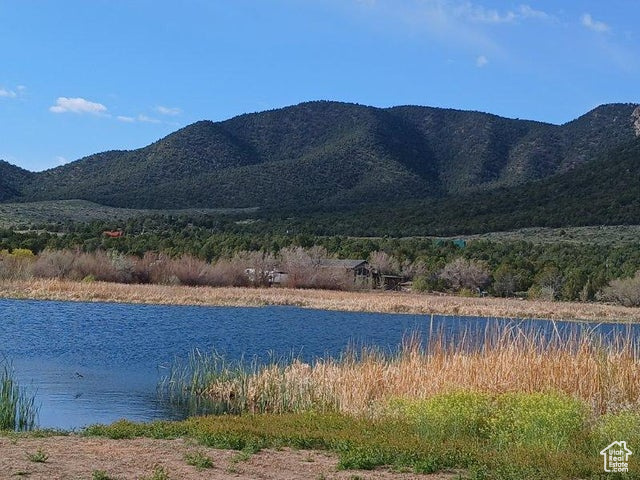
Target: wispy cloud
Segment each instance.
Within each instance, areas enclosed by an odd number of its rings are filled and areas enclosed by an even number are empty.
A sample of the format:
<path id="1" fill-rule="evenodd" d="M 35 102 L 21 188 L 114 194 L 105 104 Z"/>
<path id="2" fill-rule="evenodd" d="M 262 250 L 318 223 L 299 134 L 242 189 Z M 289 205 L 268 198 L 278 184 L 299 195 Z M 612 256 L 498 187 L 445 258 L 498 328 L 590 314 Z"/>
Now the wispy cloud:
<path id="1" fill-rule="evenodd" d="M 64 97 L 60 97 L 56 100 L 56 104 L 50 107 L 49 110 L 54 113 L 68 113 L 83 114 L 104 115 L 107 111 L 107 107 L 100 103 L 94 102 L 78 97 L 74 98 Z"/>
<path id="2" fill-rule="evenodd" d="M 118 121 L 124 122 L 127 123 L 131 123 L 135 122 L 136 119 L 133 117 L 120 115 L 116 117 Z"/>
<path id="3" fill-rule="evenodd" d="M 515 26 L 526 23 L 559 23 L 557 17 L 550 13 L 535 8 L 525 3 L 519 4 L 509 9 L 499 9 L 487 7 L 481 0 L 357 0 L 351 0 L 357 5 L 360 12 L 369 15 L 373 15 L 387 22 L 393 22 L 416 31 L 422 31 L 448 46 L 454 45 L 477 54 L 482 52 L 495 58 L 505 57 L 509 45 L 504 45 L 495 29 L 504 26 Z"/>
<path id="4" fill-rule="evenodd" d="M 518 7 L 518 13 L 520 18 L 527 19 L 550 20 L 556 20 L 556 17 L 544 11 L 533 9 L 530 5 L 523 4 Z"/>
<path id="5" fill-rule="evenodd" d="M 451 11 L 454 16 L 470 22 L 490 24 L 511 23 L 517 19 L 517 15 L 512 11 L 500 12 L 494 9 L 488 9 L 483 6 L 467 2 L 453 7 Z"/>
<path id="6" fill-rule="evenodd" d="M 443 0 L 410 0 L 403 3 L 389 2 L 389 0 L 354 0 L 357 4 L 369 8 L 380 8 L 388 4 L 398 12 L 403 10 L 426 14 L 433 20 L 442 20 L 448 18 L 455 18 L 472 23 L 495 24 L 513 23 L 522 20 L 532 19 L 543 20 L 550 20 L 556 17 L 544 11 L 535 9 L 527 4 L 521 4 L 516 8 L 502 11 L 469 1 Z"/>
<path id="7" fill-rule="evenodd" d="M 17 98 L 23 95 L 26 91 L 26 87 L 23 85 L 18 85 L 15 89 L 11 89 L 6 87 L 0 86 L 0 98 Z"/>
<path id="8" fill-rule="evenodd" d="M 137 121 L 145 123 L 161 123 L 161 121 L 155 118 L 142 114 L 141 114 L 137 116 Z"/>
<path id="9" fill-rule="evenodd" d="M 590 13 L 584 13 L 581 18 L 581 24 L 585 27 L 589 29 L 598 33 L 605 33 L 610 31 L 610 26 L 602 21 L 595 20 Z"/>
<path id="10" fill-rule="evenodd" d="M 63 156 L 56 156 L 55 159 L 58 165 L 62 165 L 68 163 L 69 161 L 68 159 Z"/>
<path id="11" fill-rule="evenodd" d="M 167 107 L 159 105 L 155 107 L 155 111 L 163 115 L 167 115 L 172 116 L 178 115 L 183 112 L 180 108 L 174 107 Z"/>
<path id="12" fill-rule="evenodd" d="M 482 68 L 486 66 L 489 62 L 488 58 L 486 56 L 482 55 L 481 55 L 477 57 L 476 61 L 476 65 L 478 68 Z"/>
<path id="13" fill-rule="evenodd" d="M 17 93 L 15 91 L 0 87 L 0 97 L 7 98 L 15 98 L 17 97 Z"/>

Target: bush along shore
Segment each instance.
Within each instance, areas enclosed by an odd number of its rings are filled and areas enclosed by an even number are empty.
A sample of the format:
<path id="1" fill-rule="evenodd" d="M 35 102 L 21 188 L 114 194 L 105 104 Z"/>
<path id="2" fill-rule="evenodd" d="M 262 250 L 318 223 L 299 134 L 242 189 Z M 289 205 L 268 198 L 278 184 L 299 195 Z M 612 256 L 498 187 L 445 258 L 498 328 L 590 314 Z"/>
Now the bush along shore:
<path id="1" fill-rule="evenodd" d="M 320 359 L 308 364 L 298 360 L 264 365 L 231 364 L 214 355 L 193 354 L 188 365 L 176 365 L 164 385 L 168 392 L 188 402 L 194 396 L 214 403 L 222 415 L 190 418 L 181 422 L 156 422 L 140 424 L 125 421 L 90 427 L 83 433 L 114 438 L 150 437 L 157 438 L 190 437 L 210 447 L 241 450 L 249 455 L 265 448 L 327 449 L 338 454 L 340 469 L 373 469 L 381 466 L 424 473 L 454 471 L 460 479 L 553 479 L 604 478 L 603 459 L 600 452 L 615 441 L 624 441 L 630 450 L 640 449 L 640 359 L 637 341 L 623 334 L 613 338 L 598 338 L 587 332 L 542 336 L 512 328 L 488 331 L 481 342 L 467 340 L 453 344 L 436 334 L 424 347 L 417 338 L 409 339 L 393 356 L 368 349 L 347 353 L 340 359 Z M 640 462 L 630 454 L 620 472 L 606 478 L 640 478 Z"/>
<path id="2" fill-rule="evenodd" d="M 148 238 L 126 237 L 103 239 L 103 249 L 88 244 L 71 249 L 34 251 L 17 247 L 1 250 L 4 239 L 0 239 L 0 279 L 28 279 L 32 278 L 125 283 L 195 286 L 233 286 L 260 287 L 275 285 L 293 288 L 316 288 L 336 290 L 409 289 L 418 292 L 439 292 L 464 296 L 513 297 L 554 301 L 608 302 L 628 306 L 640 306 L 640 251 L 635 244 L 614 245 L 562 244 L 541 245 L 518 241 L 500 243 L 481 240 L 451 242 L 423 239 L 344 239 L 340 237 L 305 239 L 298 239 L 304 246 L 293 244 L 281 238 L 220 237 L 212 236 L 206 242 L 214 251 L 185 242 L 170 248 L 177 240 L 166 241 L 153 250 Z"/>

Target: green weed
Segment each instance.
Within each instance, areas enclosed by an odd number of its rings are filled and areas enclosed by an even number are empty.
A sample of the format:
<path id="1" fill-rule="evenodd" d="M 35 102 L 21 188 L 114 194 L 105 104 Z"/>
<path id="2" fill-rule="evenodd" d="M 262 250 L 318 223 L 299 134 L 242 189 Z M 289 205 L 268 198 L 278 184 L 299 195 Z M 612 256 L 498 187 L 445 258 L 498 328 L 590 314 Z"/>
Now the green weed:
<path id="1" fill-rule="evenodd" d="M 31 462 L 38 463 L 44 463 L 48 461 L 49 456 L 43 449 L 39 448 L 36 452 L 32 453 L 27 453 L 27 457 Z"/>
<path id="2" fill-rule="evenodd" d="M 202 470 L 213 467 L 213 462 L 211 458 L 200 451 L 193 452 L 188 452 L 185 456 L 185 460 L 187 464 L 195 467 L 200 470 Z"/>
<path id="3" fill-rule="evenodd" d="M 139 480 L 170 480 L 169 474 L 163 466 L 157 465 L 154 469 L 152 474 L 150 476 L 146 477 L 141 477 L 141 479 Z"/>
<path id="4" fill-rule="evenodd" d="M 115 480 L 113 476 L 112 478 L 106 471 L 102 470 L 94 470 L 92 473 L 92 480 Z"/>

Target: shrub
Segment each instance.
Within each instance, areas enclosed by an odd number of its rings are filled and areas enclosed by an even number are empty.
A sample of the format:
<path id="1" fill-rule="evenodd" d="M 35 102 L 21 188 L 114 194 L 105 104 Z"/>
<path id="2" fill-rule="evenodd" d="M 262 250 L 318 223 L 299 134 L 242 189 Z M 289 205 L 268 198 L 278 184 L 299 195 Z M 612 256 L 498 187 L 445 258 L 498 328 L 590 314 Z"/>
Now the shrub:
<path id="1" fill-rule="evenodd" d="M 580 437 L 586 428 L 588 413 L 586 406 L 580 401 L 569 396 L 553 393 L 518 393 L 505 393 L 497 397 L 495 410 L 488 422 L 488 431 L 491 440 L 496 443 L 498 448 L 508 448 L 512 446 L 518 446 L 542 448 L 558 451 L 564 448 L 570 448 L 575 439 Z"/>
<path id="2" fill-rule="evenodd" d="M 594 429 L 594 439 L 597 445 L 605 446 L 613 441 L 626 441 L 628 445 L 633 445 L 636 449 L 640 447 L 640 411 L 623 411 L 616 413 L 608 413 L 599 418 Z"/>
<path id="3" fill-rule="evenodd" d="M 463 258 L 458 258 L 444 266 L 440 274 L 440 278 L 446 282 L 449 287 L 457 291 L 465 288 L 475 290 L 487 286 L 490 279 L 489 271 L 484 263 L 472 260 L 468 260 Z"/>
<path id="4" fill-rule="evenodd" d="M 75 255 L 73 252 L 66 250 L 55 251 L 51 250 L 44 250 L 38 257 L 34 265 L 33 270 L 34 276 L 44 278 L 68 278 L 72 272 L 75 261 Z"/>
<path id="5" fill-rule="evenodd" d="M 189 255 L 183 255 L 181 258 L 171 261 L 171 271 L 182 285 L 197 286 L 208 285 L 212 283 L 211 276 L 211 266 L 208 262 L 201 260 Z"/>
<path id="6" fill-rule="evenodd" d="M 31 256 L 21 255 L 16 256 L 12 254 L 4 253 L 0 253 L 0 279 L 15 280 L 24 280 L 32 277 L 33 273 L 33 268 L 35 257 Z"/>
<path id="7" fill-rule="evenodd" d="M 486 430 L 486 422 L 491 410 L 491 397 L 487 394 L 478 392 L 460 391 L 436 395 L 426 400 L 394 400 L 391 404 L 391 409 L 416 423 L 421 434 L 431 440 L 436 441 L 452 440 L 463 437 L 477 438 L 482 436 Z"/>
<path id="8" fill-rule="evenodd" d="M 600 297 L 605 300 L 614 302 L 629 307 L 636 307 L 640 306 L 640 270 L 631 278 L 612 280 L 609 285 L 602 290 Z"/>
<path id="9" fill-rule="evenodd" d="M 383 251 L 373 251 L 369 256 L 369 262 L 372 268 L 381 274 L 397 275 L 401 273 L 401 268 L 400 264 L 397 259 Z"/>

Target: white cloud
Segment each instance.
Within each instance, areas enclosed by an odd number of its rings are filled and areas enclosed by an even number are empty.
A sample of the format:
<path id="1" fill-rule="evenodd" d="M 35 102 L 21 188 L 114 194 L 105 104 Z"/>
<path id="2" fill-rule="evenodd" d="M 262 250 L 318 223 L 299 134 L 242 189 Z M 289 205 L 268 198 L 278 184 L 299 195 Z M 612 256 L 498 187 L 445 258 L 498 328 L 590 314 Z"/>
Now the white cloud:
<path id="1" fill-rule="evenodd" d="M 124 116 L 117 116 L 116 119 L 122 122 L 130 123 L 135 122 L 135 118 L 134 117 Z"/>
<path id="2" fill-rule="evenodd" d="M 481 55 L 477 57 L 476 61 L 476 65 L 478 68 L 482 68 L 486 66 L 489 62 L 486 56 L 482 55 Z"/>
<path id="3" fill-rule="evenodd" d="M 149 123 L 161 123 L 160 120 L 141 114 L 137 116 L 137 120 L 140 122 Z"/>
<path id="4" fill-rule="evenodd" d="M 107 107 L 100 103 L 92 102 L 80 97 L 75 98 L 59 97 L 56 101 L 55 105 L 50 107 L 49 110 L 54 113 L 71 113 L 82 114 L 87 113 L 97 115 L 105 114 L 107 111 Z"/>
<path id="5" fill-rule="evenodd" d="M 56 156 L 55 159 L 58 164 L 61 165 L 65 164 L 69 162 L 65 157 L 61 156 Z"/>
<path id="6" fill-rule="evenodd" d="M 530 18 L 533 19 L 548 20 L 553 18 L 553 16 L 543 11 L 534 9 L 530 6 L 525 4 L 519 5 L 518 12 L 519 16 L 526 19 Z"/>
<path id="7" fill-rule="evenodd" d="M 0 97 L 7 98 L 15 98 L 19 95 L 13 90 L 12 90 L 2 87 L 0 87 Z"/>
<path id="8" fill-rule="evenodd" d="M 455 16 L 471 22 L 478 23 L 496 24 L 503 23 L 509 23 L 515 21 L 517 17 L 515 13 L 511 11 L 508 11 L 502 14 L 496 10 L 492 9 L 487 9 L 482 6 L 467 2 L 454 7 L 452 11 Z"/>
<path id="9" fill-rule="evenodd" d="M 167 107 L 159 105 L 154 110 L 163 115 L 168 115 L 173 116 L 178 115 L 183 111 L 179 108 L 175 107 Z"/>
<path id="10" fill-rule="evenodd" d="M 599 33 L 605 33 L 611 30 L 610 29 L 609 25 L 601 21 L 594 20 L 590 13 L 584 13 L 581 18 L 581 22 L 583 26 L 589 29 Z"/>

